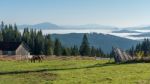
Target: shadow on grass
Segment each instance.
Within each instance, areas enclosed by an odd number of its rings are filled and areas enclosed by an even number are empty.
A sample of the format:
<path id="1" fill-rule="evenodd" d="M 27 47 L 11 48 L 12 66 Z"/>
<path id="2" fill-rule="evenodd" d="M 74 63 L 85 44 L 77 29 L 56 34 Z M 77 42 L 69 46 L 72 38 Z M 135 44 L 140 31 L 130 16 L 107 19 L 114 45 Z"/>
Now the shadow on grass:
<path id="1" fill-rule="evenodd" d="M 110 66 L 123 65 L 121 64 L 117 64 L 113 62 L 107 62 L 109 63 L 99 64 L 99 63 L 94 65 L 82 67 L 66 68 L 56 69 L 46 69 L 32 70 L 20 71 L 16 71 L 4 72 L 0 72 L 0 75 L 7 75 L 20 74 L 32 73 L 37 72 L 35 73 L 40 72 L 53 71 L 57 71 L 70 70 L 83 69 L 85 69 L 88 68 L 86 69 L 90 68 L 103 67 Z"/>

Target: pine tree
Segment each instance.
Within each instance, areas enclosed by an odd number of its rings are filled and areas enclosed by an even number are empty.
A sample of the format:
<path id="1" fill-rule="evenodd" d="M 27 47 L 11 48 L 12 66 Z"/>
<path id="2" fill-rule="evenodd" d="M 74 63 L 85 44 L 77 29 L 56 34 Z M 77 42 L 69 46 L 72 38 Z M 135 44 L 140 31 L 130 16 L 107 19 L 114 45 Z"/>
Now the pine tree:
<path id="1" fill-rule="evenodd" d="M 71 48 L 71 55 L 74 56 L 78 56 L 79 54 L 79 50 L 77 46 L 75 44 L 74 47 Z"/>
<path id="2" fill-rule="evenodd" d="M 129 48 L 129 54 L 133 57 L 135 54 L 135 50 L 133 45 L 130 50 Z"/>
<path id="3" fill-rule="evenodd" d="M 14 38 L 15 42 L 21 42 L 21 33 L 19 32 L 16 24 L 14 24 Z"/>
<path id="4" fill-rule="evenodd" d="M 96 48 L 95 50 L 94 46 L 92 46 L 91 51 L 91 55 L 89 55 L 93 57 L 96 56 Z"/>
<path id="5" fill-rule="evenodd" d="M 4 29 L 4 22 L 2 20 L 0 27 L 2 29 Z"/>
<path id="6" fill-rule="evenodd" d="M 1 29 L 0 32 L 0 41 L 3 41 L 3 37 Z"/>
<path id="7" fill-rule="evenodd" d="M 114 47 L 112 47 L 112 49 L 109 55 L 110 57 L 110 59 L 114 57 L 115 56 Z"/>
<path id="8" fill-rule="evenodd" d="M 88 35 L 84 34 L 82 43 L 80 47 L 80 52 L 81 56 L 90 56 L 90 48 L 87 36 Z"/>
<path id="9" fill-rule="evenodd" d="M 36 35 L 34 43 L 35 43 L 35 52 L 37 55 L 42 54 L 40 55 L 44 54 L 44 38 L 41 30 L 37 32 Z"/>
<path id="10" fill-rule="evenodd" d="M 31 50 L 31 54 L 37 54 L 36 51 L 36 43 L 35 45 L 36 38 L 35 40 L 36 36 L 36 31 L 32 29 L 31 28 L 30 32 L 29 36 L 30 34 L 29 44 L 28 45 L 30 46 Z"/>
<path id="11" fill-rule="evenodd" d="M 22 41 L 26 43 L 27 44 L 29 44 L 30 36 L 29 29 L 27 28 L 25 28 L 23 32 L 22 39 Z"/>
<path id="12" fill-rule="evenodd" d="M 150 51 L 150 41 L 148 39 L 144 39 L 143 43 L 142 41 L 142 46 L 141 47 L 143 52 L 144 50 L 144 56 L 148 56 L 149 52 L 150 53 L 149 49 Z"/>
<path id="13" fill-rule="evenodd" d="M 100 49 L 102 48 L 97 48 L 96 51 L 96 56 L 99 57 L 106 57 L 105 53 Z"/>
<path id="14" fill-rule="evenodd" d="M 134 54 L 140 52 L 144 52 L 144 56 L 149 56 L 150 54 L 150 43 L 149 39 L 144 39 L 144 41 L 143 42 L 136 45 L 134 52 Z"/>
<path id="15" fill-rule="evenodd" d="M 3 41 L 3 36 L 2 31 L 4 28 L 4 22 L 2 20 L 0 27 L 0 41 Z"/>
<path id="16" fill-rule="evenodd" d="M 44 43 L 45 41 L 44 46 L 44 51 L 45 55 L 53 55 L 53 42 L 52 42 L 50 34 L 49 34 L 45 36 L 45 40 Z"/>
<path id="17" fill-rule="evenodd" d="M 62 55 L 65 56 L 70 56 L 71 54 L 71 50 L 68 48 L 63 47 L 62 51 Z"/>
<path id="18" fill-rule="evenodd" d="M 54 51 L 54 55 L 59 56 L 63 55 L 62 54 L 62 46 L 60 41 L 58 41 L 60 40 L 56 38 L 55 40 Z"/>

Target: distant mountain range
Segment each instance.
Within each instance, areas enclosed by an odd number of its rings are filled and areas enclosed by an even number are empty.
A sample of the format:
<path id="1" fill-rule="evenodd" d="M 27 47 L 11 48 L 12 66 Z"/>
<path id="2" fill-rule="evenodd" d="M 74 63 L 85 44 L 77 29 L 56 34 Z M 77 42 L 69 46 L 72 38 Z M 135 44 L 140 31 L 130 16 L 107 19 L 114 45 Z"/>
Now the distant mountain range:
<path id="1" fill-rule="evenodd" d="M 101 47 L 104 52 L 106 53 L 110 52 L 113 46 L 116 47 L 118 47 L 125 50 L 130 48 L 131 46 L 135 45 L 140 41 L 137 41 L 129 39 L 119 37 L 107 34 L 99 34 L 95 33 L 86 34 L 88 35 L 88 37 L 90 45 L 98 48 Z M 63 45 L 66 46 L 70 47 L 71 46 L 75 45 L 80 46 L 82 39 L 82 38 L 84 34 L 82 33 L 72 33 L 68 34 L 53 34 L 51 35 L 53 40 L 56 38 L 59 38 Z"/>
<path id="2" fill-rule="evenodd" d="M 52 23 L 44 22 L 46 23 L 42 23 L 31 25 L 19 25 L 18 27 L 21 29 L 27 28 L 40 29 L 54 29 L 52 30 L 59 29 L 71 29 L 69 30 L 74 29 L 80 30 L 79 29 L 81 30 L 84 29 L 97 29 L 110 30 L 114 30 L 119 29 L 117 27 L 107 26 L 94 24 L 80 25 L 76 26 L 64 25 L 66 26 L 62 25 L 57 25 Z"/>
<path id="3" fill-rule="evenodd" d="M 140 32 L 131 30 L 127 30 L 123 29 L 123 30 L 112 31 L 112 33 L 142 33 Z"/>
<path id="4" fill-rule="evenodd" d="M 150 32 L 144 32 L 146 33 L 142 33 L 137 35 L 131 35 L 129 36 L 136 37 L 150 37 Z"/>
<path id="5" fill-rule="evenodd" d="M 68 26 L 69 25 L 65 26 L 61 26 L 64 28 L 75 29 L 96 29 L 109 30 L 118 30 L 118 28 L 117 27 L 109 26 L 102 25 L 94 24 L 88 24 L 84 25 L 80 25 Z"/>
<path id="6" fill-rule="evenodd" d="M 138 27 L 129 27 L 123 29 L 130 30 L 150 30 L 150 26 L 140 26 Z"/>
<path id="7" fill-rule="evenodd" d="M 41 23 L 33 25 L 19 25 L 17 26 L 21 29 L 27 28 L 40 29 L 61 29 L 61 27 L 55 24 L 50 23 L 46 22 L 45 23 Z"/>
<path id="8" fill-rule="evenodd" d="M 32 25 L 19 25 L 18 28 L 20 29 L 29 28 L 38 29 L 45 30 L 47 32 L 51 33 L 55 32 L 55 33 L 59 32 L 58 33 L 62 32 L 62 33 L 66 31 L 70 33 L 78 33 L 80 30 L 80 33 L 86 33 L 84 32 L 89 33 L 93 32 L 102 33 L 108 33 L 113 35 L 115 34 L 117 36 L 122 36 L 124 32 L 125 33 L 128 34 L 123 37 L 134 37 L 129 39 L 134 39 L 136 37 L 142 37 L 141 39 L 145 38 L 146 37 L 150 37 L 149 33 L 146 33 L 140 32 L 140 30 L 143 31 L 149 32 L 146 30 L 149 30 L 150 32 L 150 26 L 145 26 L 133 27 L 119 28 L 111 26 L 108 26 L 95 24 L 77 25 L 69 26 L 71 25 L 59 25 L 47 22 L 43 22 L 45 23 L 41 23 Z M 132 34 L 134 33 L 138 33 L 136 35 Z M 58 30 L 60 31 L 57 31 Z M 84 31 L 85 30 L 87 31 Z"/>
<path id="9" fill-rule="evenodd" d="M 59 25 L 47 22 L 45 22 L 41 23 L 32 25 L 25 24 L 27 25 L 19 25 L 18 27 L 22 29 L 22 28 L 26 28 L 26 27 L 30 28 L 41 29 L 101 29 L 108 30 L 119 31 L 119 29 L 122 29 L 117 27 L 111 26 L 107 26 L 103 25 L 93 24 L 79 25 L 72 25 L 74 26 L 66 25 Z M 150 26 L 142 26 L 138 27 L 131 27 L 121 28 L 124 29 L 119 32 L 128 32 L 130 29 L 130 32 L 132 33 L 134 31 L 131 31 L 132 30 L 150 30 Z"/>

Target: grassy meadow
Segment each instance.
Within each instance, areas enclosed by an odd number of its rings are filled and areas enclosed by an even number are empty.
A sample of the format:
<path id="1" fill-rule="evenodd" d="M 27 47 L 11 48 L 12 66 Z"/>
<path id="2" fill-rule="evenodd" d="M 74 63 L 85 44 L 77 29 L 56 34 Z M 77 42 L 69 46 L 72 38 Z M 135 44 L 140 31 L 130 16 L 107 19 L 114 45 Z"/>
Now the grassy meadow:
<path id="1" fill-rule="evenodd" d="M 148 63 L 125 64 L 120 64 L 108 63 L 108 60 L 101 60 L 83 59 L 85 60 L 77 59 L 55 59 L 51 60 L 46 60 L 41 63 L 35 62 L 37 63 L 32 63 L 25 61 L 12 61 L 14 60 L 8 61 L 0 61 L 0 84 L 149 84 L 150 82 L 150 64 Z"/>

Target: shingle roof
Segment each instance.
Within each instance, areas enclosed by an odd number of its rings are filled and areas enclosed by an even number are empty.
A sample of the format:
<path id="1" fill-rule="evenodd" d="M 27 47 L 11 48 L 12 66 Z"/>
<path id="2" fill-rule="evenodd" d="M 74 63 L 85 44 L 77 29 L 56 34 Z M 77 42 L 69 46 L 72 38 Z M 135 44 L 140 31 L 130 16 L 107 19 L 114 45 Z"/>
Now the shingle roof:
<path id="1" fill-rule="evenodd" d="M 22 42 L 0 42 L 0 50 L 5 51 L 14 51 L 18 48 L 21 43 Z"/>

